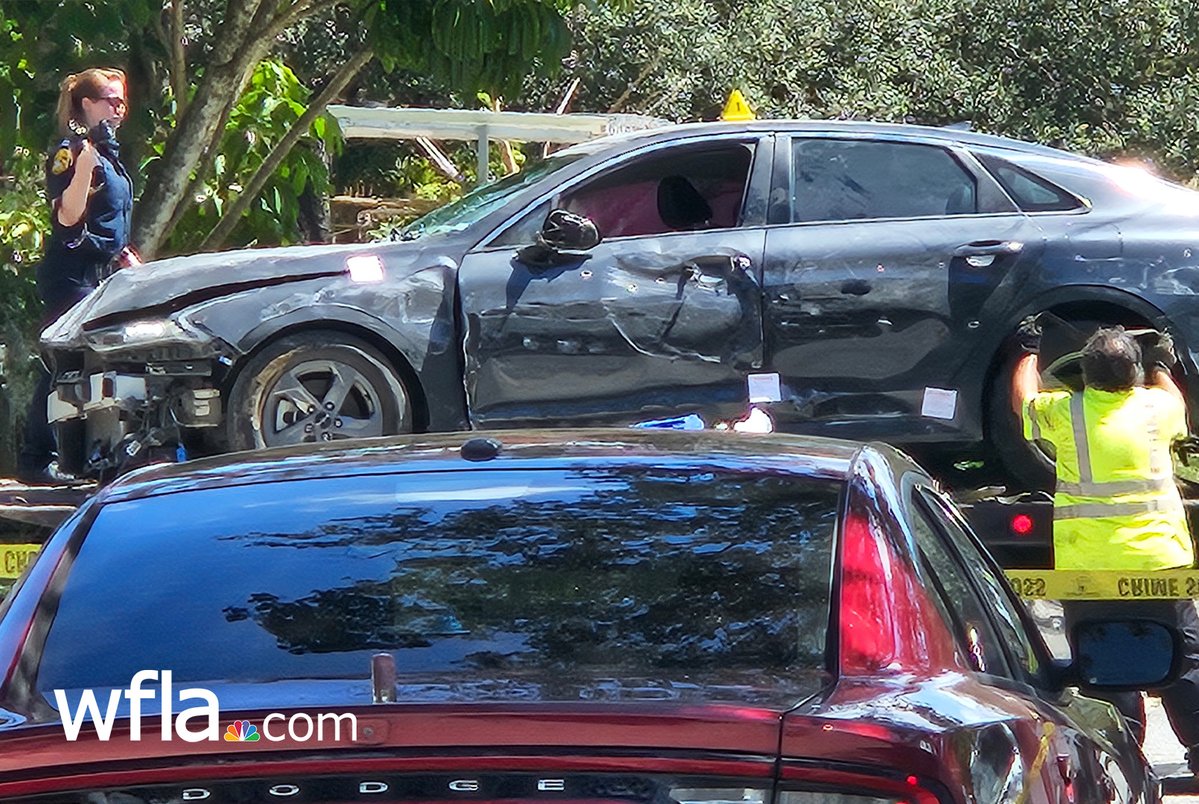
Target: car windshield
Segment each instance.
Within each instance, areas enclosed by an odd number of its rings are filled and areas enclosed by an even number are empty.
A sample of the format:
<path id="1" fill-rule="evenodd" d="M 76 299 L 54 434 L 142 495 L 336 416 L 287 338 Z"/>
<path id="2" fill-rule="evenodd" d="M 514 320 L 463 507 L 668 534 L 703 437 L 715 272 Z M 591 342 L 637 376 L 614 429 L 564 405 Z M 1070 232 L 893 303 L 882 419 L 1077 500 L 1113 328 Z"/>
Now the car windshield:
<path id="1" fill-rule="evenodd" d="M 562 153 L 527 166 L 522 170 L 475 189 L 458 199 L 423 216 L 404 227 L 400 232 L 400 239 L 414 239 L 422 236 L 462 230 L 504 205 L 515 195 L 547 175 L 581 158 L 583 153 Z"/>
<path id="2" fill-rule="evenodd" d="M 171 669 L 176 683 L 216 684 L 244 692 L 255 685 L 305 678 L 313 691 L 352 688 L 368 700 L 371 656 L 386 651 L 396 659 L 400 701 L 509 700 L 723 700 L 793 705 L 825 685 L 832 553 L 840 483 L 752 472 L 593 467 L 434 472 L 313 479 L 180 492 L 104 505 L 91 527 L 66 580 L 38 670 L 37 687 L 50 705 L 60 688 L 77 701 L 82 689 L 119 690 L 141 669 Z"/>

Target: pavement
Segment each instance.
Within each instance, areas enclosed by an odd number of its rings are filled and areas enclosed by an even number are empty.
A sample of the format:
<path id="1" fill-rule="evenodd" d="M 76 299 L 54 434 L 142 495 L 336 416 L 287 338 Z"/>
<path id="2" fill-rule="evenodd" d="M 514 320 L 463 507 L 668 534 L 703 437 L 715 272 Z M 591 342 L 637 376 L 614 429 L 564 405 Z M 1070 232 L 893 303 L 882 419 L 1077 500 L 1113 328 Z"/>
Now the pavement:
<path id="1" fill-rule="evenodd" d="M 1176 740 L 1160 702 L 1157 698 L 1149 696 L 1146 703 L 1147 721 L 1146 739 L 1143 750 L 1147 758 L 1153 765 L 1164 782 L 1167 804 L 1199 804 L 1199 790 L 1186 794 L 1175 794 L 1171 792 L 1181 784 L 1171 780 L 1190 776 L 1183 758 L 1185 748 Z"/>

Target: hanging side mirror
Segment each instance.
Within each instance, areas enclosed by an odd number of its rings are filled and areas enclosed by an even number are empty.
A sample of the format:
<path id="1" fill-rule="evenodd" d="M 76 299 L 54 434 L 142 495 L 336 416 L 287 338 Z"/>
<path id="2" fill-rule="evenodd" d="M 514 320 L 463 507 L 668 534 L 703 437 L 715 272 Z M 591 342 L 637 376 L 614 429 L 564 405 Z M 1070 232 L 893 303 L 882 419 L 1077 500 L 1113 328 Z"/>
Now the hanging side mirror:
<path id="1" fill-rule="evenodd" d="M 541 267 L 582 259 L 589 255 L 582 254 L 600 243 L 602 238 L 595 224 L 590 218 L 561 209 L 554 209 L 548 214 L 535 243 L 518 250 L 518 257 L 524 262 L 531 265 Z"/>

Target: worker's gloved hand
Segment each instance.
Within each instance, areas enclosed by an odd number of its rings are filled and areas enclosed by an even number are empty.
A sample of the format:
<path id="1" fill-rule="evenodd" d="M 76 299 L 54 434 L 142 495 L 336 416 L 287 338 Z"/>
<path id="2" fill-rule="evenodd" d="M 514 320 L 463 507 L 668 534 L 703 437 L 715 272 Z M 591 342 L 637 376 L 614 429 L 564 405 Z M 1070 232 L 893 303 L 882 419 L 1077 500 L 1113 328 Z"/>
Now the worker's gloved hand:
<path id="1" fill-rule="evenodd" d="M 1168 372 L 1172 371 L 1178 360 L 1172 336 L 1163 332 L 1147 340 L 1143 348 L 1145 365 L 1149 368 L 1159 367 Z"/>
<path id="2" fill-rule="evenodd" d="M 1042 340 L 1042 329 L 1039 322 L 1039 316 L 1031 315 L 1022 320 L 1016 331 L 1015 336 L 1016 343 L 1024 352 L 1032 354 L 1039 354 Z"/>

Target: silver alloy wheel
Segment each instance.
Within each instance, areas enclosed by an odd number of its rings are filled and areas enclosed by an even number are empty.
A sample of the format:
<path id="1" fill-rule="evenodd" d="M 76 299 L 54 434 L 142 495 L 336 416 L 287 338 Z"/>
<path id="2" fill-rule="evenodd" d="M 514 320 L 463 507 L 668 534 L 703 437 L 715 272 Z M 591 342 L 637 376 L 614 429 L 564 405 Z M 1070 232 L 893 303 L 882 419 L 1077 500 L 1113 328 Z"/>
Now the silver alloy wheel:
<path id="1" fill-rule="evenodd" d="M 325 359 L 316 359 L 300 362 L 286 369 L 267 391 L 262 420 L 263 426 L 261 435 L 266 446 L 279 446 L 340 439 L 379 436 L 386 432 L 380 397 L 380 393 L 391 393 L 390 389 L 378 389 L 362 372 L 340 361 Z"/>

